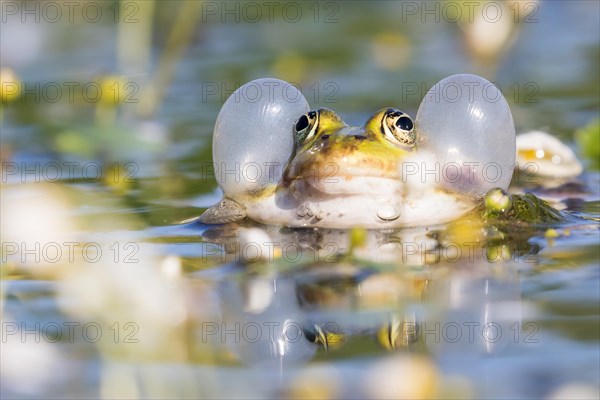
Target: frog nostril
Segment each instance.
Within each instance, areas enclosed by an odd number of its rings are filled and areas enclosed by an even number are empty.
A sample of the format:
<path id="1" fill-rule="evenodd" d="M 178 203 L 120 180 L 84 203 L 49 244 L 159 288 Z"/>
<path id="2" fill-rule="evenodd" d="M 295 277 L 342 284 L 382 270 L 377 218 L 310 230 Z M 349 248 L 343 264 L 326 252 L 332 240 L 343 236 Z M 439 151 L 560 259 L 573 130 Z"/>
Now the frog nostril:
<path id="1" fill-rule="evenodd" d="M 367 137 L 362 135 L 353 135 L 354 138 L 358 140 L 363 140 L 367 139 Z"/>
<path id="2" fill-rule="evenodd" d="M 331 136 L 327 134 L 324 135 L 323 136 L 322 135 L 321 140 L 325 141 L 326 140 Z"/>

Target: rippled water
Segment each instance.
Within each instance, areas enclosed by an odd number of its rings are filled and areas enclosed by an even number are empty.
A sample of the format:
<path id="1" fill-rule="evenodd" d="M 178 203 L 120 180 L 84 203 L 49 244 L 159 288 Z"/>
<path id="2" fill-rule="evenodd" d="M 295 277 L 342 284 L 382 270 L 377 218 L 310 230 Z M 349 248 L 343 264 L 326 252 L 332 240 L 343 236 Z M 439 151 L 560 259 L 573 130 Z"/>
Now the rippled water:
<path id="1" fill-rule="evenodd" d="M 469 47 L 468 28 L 420 13 L 419 2 L 281 3 L 271 23 L 264 13 L 256 23 L 250 8 L 223 15 L 223 2 L 180 2 L 122 2 L 118 25 L 110 2 L 101 4 L 103 18 L 94 24 L 75 13 L 75 22 L 24 19 L 5 12 L 2 27 L 2 67 L 10 67 L 20 78 L 23 95 L 2 105 L 2 396 L 22 398 L 90 397 L 323 398 L 405 397 L 524 398 L 598 397 L 599 382 L 599 174 L 574 132 L 598 117 L 598 2 L 588 1 L 531 2 L 531 21 L 518 23 L 498 58 L 486 58 Z M 209 227 L 190 220 L 221 198 L 211 170 L 211 133 L 219 108 L 234 88 L 257 77 L 272 76 L 296 82 L 312 106 L 336 109 L 349 123 L 362 124 L 371 113 L 384 106 L 395 105 L 414 115 L 425 90 L 441 78 L 460 72 L 478 73 L 497 83 L 510 105 L 518 132 L 539 128 L 558 136 L 574 148 L 587 167 L 575 183 L 557 190 L 533 188 L 570 214 L 566 223 L 511 233 L 511 239 L 479 247 L 455 246 L 473 237 L 473 229 L 451 229 L 447 238 L 432 233 L 445 227 L 373 232 L 358 240 L 361 232 L 297 230 L 252 225 Z M 95 101 L 94 85 L 113 95 L 118 87 L 126 97 L 116 106 Z M 301 19 L 282 12 L 285 3 L 301 9 Z M 273 258 L 271 262 L 255 257 L 257 250 Z M 124 23 L 129 11 L 137 22 Z M 260 227 L 264 232 L 238 230 Z M 55 102 L 56 86 L 62 93 Z"/>

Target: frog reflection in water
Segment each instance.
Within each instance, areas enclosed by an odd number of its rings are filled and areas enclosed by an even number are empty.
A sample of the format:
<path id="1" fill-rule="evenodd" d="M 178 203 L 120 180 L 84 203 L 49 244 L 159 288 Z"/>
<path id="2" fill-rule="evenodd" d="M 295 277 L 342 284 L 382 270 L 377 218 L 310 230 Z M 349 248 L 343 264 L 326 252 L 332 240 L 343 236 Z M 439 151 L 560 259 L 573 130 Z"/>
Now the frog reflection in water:
<path id="1" fill-rule="evenodd" d="M 493 103 L 479 99 L 463 100 L 461 104 L 437 102 L 428 93 L 422 103 L 415 122 L 410 116 L 395 108 L 384 108 L 372 115 L 362 127 L 348 126 L 335 112 L 323 108 L 310 112 L 303 96 L 298 92 L 305 104 L 290 106 L 289 102 L 273 100 L 259 104 L 252 102 L 245 104 L 233 95 L 227 100 L 218 117 L 213 138 L 213 156 L 215 163 L 230 171 L 234 167 L 263 163 L 280 167 L 280 172 L 268 173 L 272 178 L 256 183 L 227 181 L 224 177 L 216 177 L 224 193 L 223 201 L 209 208 L 200 218 L 200 223 L 219 224 L 239 221 L 247 217 L 260 223 L 297 227 L 351 228 L 357 226 L 373 229 L 434 225 L 454 220 L 480 204 L 485 193 L 496 186 L 504 189 L 508 186 L 515 155 L 515 138 L 512 117 L 505 100 Z M 458 180 L 444 179 L 439 176 L 423 179 L 423 174 L 411 178 L 404 168 L 412 163 L 430 171 L 440 165 L 459 165 Z M 464 85 L 475 82 L 482 86 L 489 83 L 482 78 L 471 75 L 456 75 L 439 83 Z M 487 181 L 481 166 L 489 164 L 501 165 L 502 180 L 497 186 Z M 238 90 L 253 86 L 266 87 L 265 79 L 248 83 Z M 270 85 L 286 83 L 275 80 L 268 80 Z M 469 165 L 479 165 L 478 172 Z"/>

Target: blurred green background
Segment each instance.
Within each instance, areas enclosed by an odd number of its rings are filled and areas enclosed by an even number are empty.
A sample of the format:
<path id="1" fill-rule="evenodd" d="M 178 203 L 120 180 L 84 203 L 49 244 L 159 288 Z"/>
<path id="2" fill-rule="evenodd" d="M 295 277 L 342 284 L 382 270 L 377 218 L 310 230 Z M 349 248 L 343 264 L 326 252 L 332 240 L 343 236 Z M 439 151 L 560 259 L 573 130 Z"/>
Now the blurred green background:
<path id="1" fill-rule="evenodd" d="M 2 249 L 2 306 L 3 322 L 100 321 L 106 332 L 117 321 L 136 321 L 140 328 L 140 347 L 88 342 L 60 343 L 3 342 L 2 366 L 3 394 L 12 397 L 196 398 L 281 396 L 323 398 L 365 394 L 357 390 L 364 373 L 417 383 L 407 392 L 394 392 L 414 398 L 433 395 L 467 398 L 597 396 L 598 382 L 598 223 L 533 238 L 524 247 L 535 250 L 532 263 L 513 263 L 504 269 L 486 262 L 410 267 L 397 263 L 395 273 L 374 275 L 401 287 L 402 306 L 419 308 L 427 299 L 419 294 L 437 286 L 464 293 L 466 312 L 484 301 L 467 295 L 496 282 L 500 297 L 518 291 L 509 304 L 541 328 L 539 346 L 508 350 L 496 357 L 465 355 L 445 358 L 433 350 L 410 349 L 428 360 L 388 362 L 367 335 L 335 355 L 319 352 L 317 369 L 283 387 L 276 370 L 243 370 L 233 351 L 216 350 L 198 340 L 198 323 L 220 317 L 219 280 L 231 282 L 263 275 L 264 271 L 231 271 L 210 257 L 201 230 L 173 225 L 197 216 L 221 197 L 210 169 L 212 129 L 222 103 L 236 88 L 253 79 L 270 76 L 297 84 L 312 106 L 335 109 L 348 123 L 361 125 L 372 112 L 389 105 L 415 115 L 424 93 L 440 79 L 456 73 L 476 73 L 497 84 L 510 105 L 518 133 L 533 129 L 548 131 L 574 148 L 586 167 L 581 183 L 589 189 L 579 211 L 590 221 L 598 220 L 600 64 L 600 2 L 576 0 L 268 2 L 218 1 L 2 1 L 0 33 L 0 122 L 2 174 L 2 243 L 79 240 L 137 245 L 139 262 L 130 266 L 104 259 L 102 264 L 20 262 Z M 341 317 L 352 320 L 357 316 L 350 311 Z M 104 254 L 115 255 L 115 247 L 107 247 Z M 333 286 L 338 296 L 345 286 Z"/>

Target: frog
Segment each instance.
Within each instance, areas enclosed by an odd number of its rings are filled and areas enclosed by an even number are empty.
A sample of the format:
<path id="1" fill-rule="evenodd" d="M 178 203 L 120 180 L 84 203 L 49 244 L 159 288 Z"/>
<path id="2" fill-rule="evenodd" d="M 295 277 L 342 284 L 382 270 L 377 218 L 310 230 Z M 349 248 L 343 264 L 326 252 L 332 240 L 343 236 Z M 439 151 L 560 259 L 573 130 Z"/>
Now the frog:
<path id="1" fill-rule="evenodd" d="M 368 229 L 389 229 L 444 225 L 486 205 L 486 193 L 496 190 L 507 190 L 512 179 L 518 150 L 513 119 L 507 101 L 492 83 L 477 75 L 457 74 L 441 80 L 427 92 L 419 107 L 415 118 L 395 107 L 384 107 L 367 117 L 362 125 L 350 125 L 333 110 L 326 108 L 311 108 L 301 92 L 291 84 L 274 78 L 256 79 L 238 88 L 226 101 L 218 115 L 213 134 L 213 165 L 222 171 L 214 176 L 223 192 L 223 199 L 205 211 L 198 219 L 202 224 L 219 224 L 238 223 L 246 219 L 265 225 L 304 228 L 350 229 L 357 227 Z M 525 224 L 557 213 L 535 213 L 546 210 L 546 204 L 517 197 L 515 207 L 507 214 L 495 214 L 497 224 L 506 219 L 519 219 Z M 449 88 L 470 94 L 451 98 L 439 95 Z M 520 207 L 533 202 L 535 207 Z M 455 174 L 444 175 L 447 168 Z M 259 172 L 249 176 L 244 171 Z M 257 168 L 261 163 L 269 170 Z M 491 93 L 496 101 L 490 103 Z M 486 90 L 467 90 L 480 87 Z"/>
<path id="2" fill-rule="evenodd" d="M 463 214 L 475 206 L 476 199 L 439 187 L 414 188 L 402 173 L 402 163 L 415 157 L 418 153 L 418 131 L 414 120 L 410 115 L 396 108 L 388 107 L 376 111 L 361 127 L 348 125 L 336 112 L 326 108 L 321 108 L 305 113 L 297 120 L 292 129 L 295 143 L 294 151 L 286 167 L 280 182 L 257 190 L 252 190 L 235 199 L 225 197 L 217 204 L 206 210 L 200 217 L 200 223 L 213 224 L 237 222 L 247 217 L 259 223 L 280 225 L 292 227 L 323 227 L 344 229 L 359 226 L 369 229 L 381 229 L 405 226 L 443 223 Z"/>

